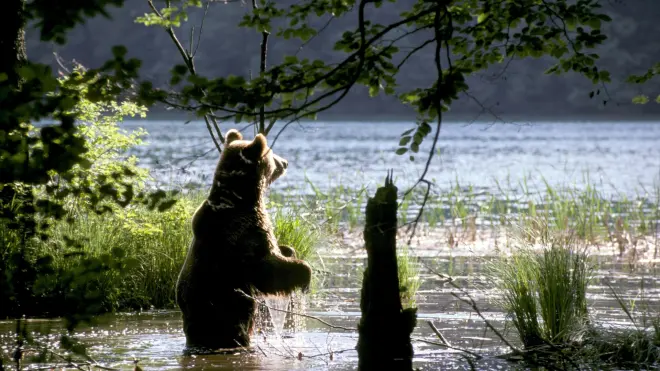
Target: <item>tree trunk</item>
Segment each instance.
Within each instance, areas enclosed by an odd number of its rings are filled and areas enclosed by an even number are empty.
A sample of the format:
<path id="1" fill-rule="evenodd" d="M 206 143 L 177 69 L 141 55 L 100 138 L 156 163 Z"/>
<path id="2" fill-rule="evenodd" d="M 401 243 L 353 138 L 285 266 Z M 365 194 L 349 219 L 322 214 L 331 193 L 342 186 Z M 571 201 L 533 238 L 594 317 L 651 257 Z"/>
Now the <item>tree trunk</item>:
<path id="1" fill-rule="evenodd" d="M 25 28 L 26 20 L 24 11 L 26 0 L 5 0 L 3 8 L 6 13 L 4 28 L 0 35 L 0 74 L 6 74 L 6 80 L 0 83 L 0 110 L 3 114 L 3 122 L 0 122 L 0 130 L 8 132 L 18 128 L 18 118 L 12 114 L 15 110 L 16 96 L 20 90 L 23 80 L 17 70 L 27 62 L 27 58 L 25 42 Z M 19 194 L 18 195 L 10 180 L 10 184 L 0 184 L 0 218 L 7 215 L 9 219 L 14 219 L 13 215 L 5 207 L 17 198 L 25 200 L 25 195 Z M 0 179 L 12 178 L 11 172 L 7 178 L 3 173 Z M 1 173 L 10 169 L 0 169 Z"/>
<path id="2" fill-rule="evenodd" d="M 3 274 L 0 278 L 0 314 L 15 317 L 25 313 L 19 305 L 28 305 L 32 287 L 24 283 L 29 281 L 29 275 L 32 271 L 25 257 L 26 241 L 28 237 L 34 234 L 34 218 L 33 197 L 30 186 L 22 191 L 17 191 L 12 181 L 13 176 L 12 169 L 0 169 L 0 179 L 8 179 L 6 184 L 0 183 L 0 219 L 3 223 L 2 228 L 15 229 L 18 234 L 18 242 L 21 246 L 21 259 L 14 263 L 12 278 L 8 282 L 5 273 L 9 263 L 9 256 L 0 256 L 0 270 Z M 0 122 L 0 132 L 6 133 L 18 128 L 21 121 L 15 113 L 19 94 L 22 87 L 23 81 L 18 71 L 20 67 L 26 64 L 27 60 L 25 41 L 25 30 L 26 20 L 24 10 L 27 0 L 4 0 L 3 9 L 6 15 L 4 19 L 4 28 L 0 35 L 0 74 L 4 74 L 5 80 L 0 82 L 0 111 L 2 115 Z M 7 234 L 4 242 L 8 242 L 12 234 Z M 14 296 L 14 299 L 7 302 L 7 298 Z M 7 150 L 15 151 L 16 147 Z"/>
<path id="3" fill-rule="evenodd" d="M 0 33 L 0 74 L 6 74 L 6 80 L 0 83 L 0 106 L 0 112 L 3 112 L 3 122 L 0 122 L 0 131 L 11 131 L 17 128 L 19 124 L 18 119 L 14 114 L 16 101 L 15 97 L 20 90 L 23 82 L 18 70 L 22 66 L 27 62 L 27 58 L 25 42 L 25 27 L 26 23 L 25 12 L 26 0 L 5 0 L 3 8 L 6 13 L 3 32 Z M 26 195 L 17 193 L 12 184 L 0 184 L 0 217 L 7 216 L 6 206 L 17 198 L 24 202 Z M 13 215 L 9 213 L 9 218 L 13 220 Z M 11 170 L 5 169 L 0 169 L 2 172 Z M 7 178 L 3 175 L 0 179 Z M 8 178 L 12 178 L 10 173 Z"/>
<path id="4" fill-rule="evenodd" d="M 6 15 L 3 17 L 4 29 L 0 34 L 0 55 L 3 55 L 0 59 L 0 73 L 7 73 L 7 80 L 4 84 L 10 84 L 20 89 L 21 80 L 16 69 L 21 66 L 27 61 L 27 57 L 25 43 L 25 26 L 26 22 L 24 12 L 25 0 L 5 0 L 3 3 L 3 9 Z"/>
<path id="5" fill-rule="evenodd" d="M 357 346 L 359 361 L 358 366 L 359 370 L 412 370 L 413 351 L 410 336 L 416 324 L 416 308 L 403 310 L 400 297 L 396 247 L 397 217 L 397 189 L 392 182 L 392 175 L 388 174 L 384 187 L 380 187 L 373 198 L 369 198 L 366 209 L 366 223 L 364 231 L 364 237 L 368 258 L 367 266 L 365 270 L 361 295 L 361 307 L 362 317 L 358 326 L 359 338 Z"/>

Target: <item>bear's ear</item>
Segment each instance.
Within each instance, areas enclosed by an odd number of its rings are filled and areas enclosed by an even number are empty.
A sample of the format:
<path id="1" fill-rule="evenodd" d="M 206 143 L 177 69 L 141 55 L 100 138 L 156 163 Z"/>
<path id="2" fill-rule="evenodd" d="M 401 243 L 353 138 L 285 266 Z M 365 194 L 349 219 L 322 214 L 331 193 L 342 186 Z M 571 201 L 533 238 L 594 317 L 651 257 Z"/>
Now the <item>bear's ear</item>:
<path id="1" fill-rule="evenodd" d="M 261 134 L 257 134 L 253 141 L 245 148 L 243 150 L 244 156 L 249 159 L 259 161 L 261 157 L 265 154 L 268 149 L 267 140 L 265 136 Z"/>
<path id="2" fill-rule="evenodd" d="M 234 129 L 230 129 L 225 135 L 225 144 L 227 145 L 236 140 L 240 140 L 244 138 L 242 135 L 238 130 Z"/>

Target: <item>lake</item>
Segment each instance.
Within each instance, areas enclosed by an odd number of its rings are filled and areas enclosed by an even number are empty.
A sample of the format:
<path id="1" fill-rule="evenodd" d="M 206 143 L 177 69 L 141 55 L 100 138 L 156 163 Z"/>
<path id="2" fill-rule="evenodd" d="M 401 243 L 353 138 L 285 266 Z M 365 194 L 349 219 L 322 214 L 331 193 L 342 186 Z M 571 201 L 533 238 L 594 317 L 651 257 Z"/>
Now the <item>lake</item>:
<path id="1" fill-rule="evenodd" d="M 531 188 L 543 188 L 544 178 L 549 184 L 585 186 L 586 171 L 605 196 L 633 198 L 657 188 L 660 171 L 660 125 L 653 123 L 536 123 L 528 124 L 452 123 L 443 125 L 439 143 L 439 154 L 431 164 L 428 177 L 434 180 L 438 194 L 458 184 L 472 187 L 476 193 L 498 193 L 498 180 L 518 193 L 524 182 Z M 95 360 L 108 367 L 131 369 L 133 357 L 137 358 L 144 369 L 172 370 L 177 369 L 350 370 L 357 368 L 356 332 L 330 328 L 313 319 L 304 319 L 303 330 L 284 333 L 282 340 L 270 332 L 254 338 L 260 352 L 250 355 L 181 356 L 185 342 L 179 311 L 173 310 L 118 314 L 101 317 L 99 324 L 82 328 L 80 335 Z M 449 248 L 446 232 L 427 228 L 420 232 L 422 238 L 414 243 L 414 254 L 419 256 L 421 286 L 417 294 L 418 326 L 414 332 L 415 366 L 425 369 L 471 369 L 459 353 L 428 343 L 439 341 L 426 322 L 431 320 L 453 345 L 475 351 L 487 357 L 475 364 L 478 369 L 513 369 L 515 365 L 492 357 L 508 350 L 471 308 L 451 295 L 455 290 L 443 284 L 434 271 L 451 275 L 466 288 L 488 320 L 510 338 L 514 336 L 510 328 L 505 332 L 505 314 L 490 301 L 497 295 L 483 273 L 483 265 L 497 248 L 499 236 L 482 227 L 475 240 Z M 288 174 L 273 184 L 274 192 L 314 193 L 310 183 L 324 192 L 340 185 L 354 190 L 367 185 L 370 194 L 383 182 L 387 169 L 394 168 L 395 184 L 402 190 L 414 183 L 423 169 L 430 145 L 430 135 L 414 162 L 395 153 L 401 133 L 413 127 L 414 123 L 387 123 L 317 122 L 290 126 L 274 143 L 274 151 L 289 160 Z M 125 129 L 144 127 L 149 133 L 147 145 L 133 150 L 143 165 L 150 167 L 159 185 L 174 187 L 192 182 L 204 189 L 208 188 L 218 155 L 202 122 L 134 121 L 123 123 Z M 326 274 L 321 274 L 319 290 L 307 299 L 306 313 L 338 326 L 355 327 L 359 318 L 359 290 L 365 259 L 360 226 L 345 232 L 337 248 L 322 246 L 319 251 Z M 643 264 L 628 255 L 621 256 L 612 248 L 602 246 L 595 250 L 592 258 L 598 265 L 588 296 L 591 314 L 595 322 L 619 328 L 632 326 L 608 289 L 611 284 L 626 302 L 643 298 L 653 311 L 660 310 L 657 271 L 652 264 Z M 55 345 L 56 335 L 61 329 L 60 321 L 30 320 L 31 334 L 44 343 Z M 13 347 L 14 321 L 0 321 L 0 352 L 7 359 Z M 658 249 L 659 231 L 655 230 L 647 247 Z M 235 125 L 222 124 L 223 132 Z M 253 135 L 249 128 L 245 135 L 250 139 Z"/>
<path id="2" fill-rule="evenodd" d="M 434 180 L 440 190 L 456 183 L 473 186 L 477 190 L 496 192 L 496 181 L 505 182 L 509 179 L 515 185 L 525 177 L 531 183 L 541 186 L 541 175 L 552 184 L 582 184 L 588 171 L 590 180 L 601 185 L 604 192 L 621 192 L 631 195 L 645 187 L 651 189 L 660 177 L 660 124 L 649 122 L 628 123 L 514 123 L 508 124 L 474 123 L 470 124 L 456 123 L 443 124 L 438 146 L 439 152 L 431 164 L 427 178 Z M 426 139 L 413 163 L 407 155 L 395 155 L 402 132 L 415 127 L 414 123 L 309 122 L 290 125 L 274 142 L 274 151 L 289 161 L 289 173 L 272 185 L 274 190 L 304 187 L 307 179 L 320 189 L 341 185 L 349 187 L 367 186 L 371 191 L 383 181 L 387 169 L 394 168 L 397 187 L 404 188 L 412 184 L 422 172 L 430 149 L 433 133 Z M 148 132 L 148 144 L 133 151 L 145 165 L 153 169 L 159 184 L 168 185 L 195 182 L 208 186 L 218 158 L 204 122 L 156 121 L 134 121 L 122 124 L 127 129 L 143 126 Z M 276 125 L 269 137 L 274 138 L 282 127 Z M 225 132 L 230 128 L 243 126 L 224 124 L 220 127 Z M 246 138 L 253 138 L 253 128 L 244 131 Z"/>

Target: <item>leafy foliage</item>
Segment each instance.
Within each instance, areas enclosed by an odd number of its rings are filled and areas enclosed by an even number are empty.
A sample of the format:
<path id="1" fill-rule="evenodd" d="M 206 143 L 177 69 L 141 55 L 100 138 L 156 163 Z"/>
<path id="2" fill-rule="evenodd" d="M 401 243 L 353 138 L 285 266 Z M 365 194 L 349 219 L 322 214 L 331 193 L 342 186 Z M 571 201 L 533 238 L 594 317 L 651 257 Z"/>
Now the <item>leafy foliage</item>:
<path id="1" fill-rule="evenodd" d="M 381 93 L 398 96 L 401 102 L 412 106 L 419 114 L 419 136 L 406 139 L 408 132 L 401 140 L 411 146 L 399 148 L 398 153 L 415 152 L 421 142 L 428 133 L 428 123 L 436 120 L 461 95 L 469 92 L 467 77 L 485 70 L 494 65 L 531 57 L 551 56 L 556 62 L 545 72 L 552 75 L 576 71 L 597 85 L 610 82 L 609 72 L 597 68 L 598 55 L 591 51 L 607 39 L 600 31 L 602 24 L 612 20 L 601 12 L 598 1 L 534 0 L 471 0 L 428 2 L 422 1 L 411 2 L 409 8 L 401 14 L 398 20 L 389 24 L 379 24 L 368 19 L 369 11 L 383 5 L 386 1 L 378 0 L 344 1 L 306 0 L 295 4 L 262 2 L 243 18 L 240 25 L 287 39 L 298 39 L 304 43 L 318 33 L 309 26 L 315 18 L 348 16 L 357 13 L 357 24 L 355 30 L 345 32 L 334 42 L 333 50 L 342 56 L 338 64 L 289 56 L 280 64 L 271 66 L 250 81 L 234 76 L 210 78 L 187 74 L 186 69 L 177 69 L 175 81 L 178 85 L 175 91 L 163 91 L 144 84 L 140 92 L 143 99 L 160 102 L 195 112 L 200 116 L 222 112 L 221 118 L 252 122 L 258 118 L 258 108 L 269 107 L 262 112 L 266 119 L 293 121 L 303 118 L 311 118 L 337 103 L 356 85 L 366 86 L 373 97 Z M 435 77 L 429 87 L 420 87 L 408 92 L 397 92 L 397 73 L 412 55 L 426 48 L 436 48 L 433 66 Z M 425 40 L 401 51 L 402 40 L 414 34 Z M 153 14 L 138 18 L 138 22 L 146 24 L 162 24 L 167 20 L 155 21 Z"/>
<path id="2" fill-rule="evenodd" d="M 17 182 L 6 185 L 21 190 L 43 203 L 49 203 L 49 209 L 32 217 L 51 232 L 54 227 L 60 238 L 50 241 L 44 232 L 41 239 L 29 238 L 20 224 L 7 219 L 0 219 L 0 241 L 2 245 L 0 252 L 0 303 L 0 317 L 19 317 L 23 315 L 41 315 L 46 308 L 66 318 L 71 331 L 80 320 L 90 320 L 92 316 L 109 309 L 105 303 L 113 296 L 102 283 L 105 276 L 116 277 L 122 275 L 135 264 L 135 259 L 127 259 L 121 247 L 106 247 L 105 251 L 89 256 L 83 248 L 87 242 L 70 236 L 80 237 L 80 233 L 61 234 L 63 226 L 89 218 L 88 213 L 101 214 L 111 210 L 118 216 L 130 212 L 123 208 L 138 198 L 131 194 L 145 194 L 148 173 L 137 165 L 137 158 L 125 155 L 127 150 L 140 143 L 145 132 L 141 130 L 130 134 L 120 131 L 117 126 L 124 116 L 145 115 L 146 108 L 131 102 L 93 101 L 82 98 L 62 114 L 80 119 L 71 135 L 71 141 L 83 144 L 85 161 L 74 162 L 68 169 L 48 168 L 46 172 L 47 180 L 36 184 Z M 91 84 L 71 83 L 86 72 L 79 66 L 73 73 L 56 80 L 58 86 L 73 90 L 81 97 L 85 97 Z M 23 217 L 26 211 L 18 206 L 26 200 L 16 199 L 11 204 L 3 206 Z M 22 126 L 28 138 L 37 138 L 44 131 L 27 124 Z M 33 152 L 42 151 L 46 143 L 34 140 Z M 148 204 L 148 198 L 142 197 L 142 202 Z"/>
<path id="3" fill-rule="evenodd" d="M 650 68 L 642 75 L 632 75 L 628 78 L 628 82 L 635 84 L 643 84 L 651 80 L 660 74 L 660 63 L 656 63 L 655 65 Z M 638 104 L 645 104 L 649 102 L 649 96 L 641 94 L 633 98 L 633 103 Z M 655 103 L 660 103 L 660 94 L 655 99 Z"/>

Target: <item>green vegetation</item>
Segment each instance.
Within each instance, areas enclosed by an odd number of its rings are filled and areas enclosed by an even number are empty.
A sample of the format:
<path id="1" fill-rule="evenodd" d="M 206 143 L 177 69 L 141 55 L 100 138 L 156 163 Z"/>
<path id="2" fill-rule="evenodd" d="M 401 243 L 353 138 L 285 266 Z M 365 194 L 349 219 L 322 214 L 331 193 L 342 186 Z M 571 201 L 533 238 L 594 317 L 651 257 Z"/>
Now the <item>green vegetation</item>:
<path id="1" fill-rule="evenodd" d="M 514 202 L 511 196 L 482 195 L 480 202 L 469 187 L 454 186 L 449 194 L 431 197 L 423 216 L 429 228 L 452 231 L 457 241 L 461 230 L 485 226 L 470 226 L 469 221 L 477 219 L 502 223 L 499 227 L 522 226 L 518 241 L 522 245 L 539 243 L 548 247 L 542 261 L 520 249 L 508 271 L 511 275 L 503 284 L 515 285 L 520 281 L 522 289 L 531 290 L 527 276 L 539 274 L 546 264 L 549 271 L 560 274 L 560 269 L 549 270 L 549 266 L 579 264 L 572 260 L 582 257 L 576 246 L 605 241 L 617 242 L 617 235 L 641 237 L 653 231 L 657 222 L 657 208 L 642 207 L 638 200 L 610 201 L 602 200 L 593 186 L 586 187 L 584 191 L 560 192 L 548 187 L 547 194 L 537 197 L 550 201 L 536 203 Z M 98 283 L 99 295 L 104 298 L 98 311 L 108 311 L 173 307 L 173 287 L 191 237 L 190 217 L 205 195 L 202 191 L 175 196 L 177 202 L 163 213 L 141 205 L 115 209 L 112 214 L 97 215 L 83 208 L 72 214 L 73 224 L 62 222 L 53 225 L 51 241 L 34 244 L 33 255 L 49 254 L 54 257 L 53 266 L 57 271 L 78 268 L 78 262 L 72 255 L 81 252 L 85 256 L 100 257 L 114 249 L 121 249 L 126 260 L 126 274 L 105 273 Z M 332 244 L 335 234 L 359 226 L 361 222 L 360 198 L 364 191 L 340 187 L 324 193 L 315 188 L 314 194 L 306 198 L 289 194 L 272 192 L 270 208 L 279 243 L 293 246 L 301 258 L 315 262 L 319 247 Z M 402 288 L 402 301 L 413 307 L 415 294 L 420 285 L 417 259 L 405 247 L 400 249 L 399 272 Z M 561 329 L 543 329 L 543 324 L 532 324 L 532 333 L 540 339 L 550 339 L 560 335 Z M 408 210 L 401 206 L 400 224 L 405 224 L 417 210 Z M 572 283 L 553 276 L 558 286 L 546 288 L 550 293 Z M 570 226 L 573 232 L 569 239 L 561 240 L 555 235 Z M 67 239 L 77 240 L 81 247 L 66 247 Z M 447 217 L 436 223 L 431 223 L 437 215 Z M 526 207 L 504 209 L 506 204 Z M 415 193 L 405 200 L 415 199 Z M 631 241 L 621 246 L 630 247 Z M 125 134 L 124 139 L 135 134 Z"/>
<path id="2" fill-rule="evenodd" d="M 123 260 L 126 264 L 121 274 L 113 271 L 105 272 L 87 283 L 84 290 L 89 290 L 93 287 L 100 300 L 94 314 L 118 311 L 175 308 L 174 287 L 192 237 L 190 222 L 192 215 L 203 199 L 203 195 L 194 193 L 189 195 L 178 195 L 174 206 L 163 212 L 151 210 L 144 206 L 139 206 L 118 210 L 110 215 L 98 215 L 88 212 L 80 212 L 74 215 L 74 223 L 57 223 L 52 228 L 51 238 L 48 243 L 35 242 L 31 247 L 32 254 L 38 256 L 47 254 L 53 257 L 52 266 L 54 271 L 49 282 L 57 283 L 80 274 L 80 260 L 71 256 L 79 254 L 88 258 L 103 258 L 108 251 L 121 251 Z M 279 241 L 295 248 L 300 257 L 313 260 L 324 232 L 318 230 L 311 221 L 293 217 L 279 206 L 274 204 L 273 220 Z M 34 308 L 40 311 L 28 314 L 34 316 L 56 316 L 62 314 L 68 299 L 61 285 L 39 286 L 34 295 L 48 299 L 50 305 Z M 68 238 L 79 242 L 79 246 L 67 247 L 65 243 Z M 2 307 L 0 318 L 8 315 Z"/>
<path id="3" fill-rule="evenodd" d="M 517 225 L 547 233 L 556 230 L 571 230 L 577 240 L 591 244 L 614 243 L 622 254 L 628 248 L 636 245 L 639 239 L 652 235 L 660 222 L 660 182 L 652 189 L 640 189 L 634 198 L 621 193 L 619 197 L 605 195 L 598 185 L 589 181 L 589 176 L 585 173 L 583 186 L 562 186 L 552 185 L 543 178 L 541 187 L 533 187 L 526 178 L 513 185 L 509 182 L 506 186 L 497 181 L 495 185 L 500 190 L 495 193 L 480 191 L 457 182 L 446 189 L 435 190 L 431 192 L 425 205 L 421 220 L 428 228 L 444 228 L 455 243 L 460 237 L 470 242 L 476 238 L 478 229 L 497 228 L 506 228 Z M 306 187 L 293 188 L 284 193 L 273 193 L 271 198 L 280 203 L 294 203 L 302 207 L 317 210 L 323 214 L 324 224 L 335 231 L 342 229 L 355 230 L 364 224 L 365 188 L 354 189 L 340 184 L 324 192 L 309 180 Z M 409 223 L 415 218 L 425 196 L 423 190 L 417 189 L 400 199 L 399 220 L 401 224 Z"/>
<path id="4" fill-rule="evenodd" d="M 401 301 L 404 309 L 416 307 L 416 295 L 421 283 L 419 275 L 420 271 L 418 258 L 414 257 L 407 246 L 403 248 L 399 247 L 397 256 L 398 272 Z"/>
<path id="5" fill-rule="evenodd" d="M 200 0 L 175 0 L 156 5 L 149 0 L 150 12 L 136 21 L 164 29 L 183 59 L 181 65 L 172 66 L 168 89 L 140 77 L 141 61 L 127 58 L 128 49 L 114 45 L 111 58 L 96 69 L 77 68 L 60 78 L 47 66 L 27 59 L 23 34 L 28 24 L 39 32 L 42 41 L 66 44 L 66 31 L 96 15 L 106 15 L 109 5 L 123 6 L 124 0 L 98 0 L 53 6 L 49 1 L 10 0 L 6 2 L 7 26 L 0 34 L 0 149 L 0 317 L 64 316 L 69 336 L 78 324 L 108 310 L 172 306 L 172 286 L 190 237 L 188 222 L 199 196 L 183 196 L 146 187 L 148 175 L 124 150 L 139 143 L 142 133 L 124 134 L 113 125 L 125 116 L 141 115 L 157 102 L 204 118 L 219 152 L 224 138 L 217 125 L 218 120 L 255 123 L 256 131 L 267 136 L 277 121 L 296 121 L 331 109 L 357 85 L 366 88 L 370 96 L 388 95 L 413 108 L 418 118 L 413 128 L 402 133 L 397 153 L 415 160 L 422 142 L 431 136 L 434 140 L 428 161 L 433 160 L 443 116 L 461 95 L 470 93 L 470 78 L 506 66 L 512 60 L 547 57 L 552 64 L 546 74 L 578 73 L 595 86 L 589 96 L 599 95 L 601 85 L 611 82 L 610 73 L 598 66 L 599 55 L 592 52 L 608 40 L 601 27 L 612 20 L 596 1 L 485 0 L 432 2 L 417 0 L 384 24 L 369 15 L 386 2 L 379 0 L 344 1 L 306 0 L 292 4 L 256 1 L 238 25 L 255 31 L 262 37 L 259 71 L 252 76 L 200 76 L 194 64 L 201 28 L 185 47 L 177 38 L 177 30 L 187 19 L 187 11 L 204 6 Z M 436 192 L 434 213 L 426 213 L 426 221 L 476 236 L 477 219 L 498 220 L 503 227 L 518 220 L 545 236 L 555 231 L 575 228 L 579 241 L 615 240 L 622 250 L 657 228 L 659 200 L 645 195 L 634 201 L 607 201 L 591 188 L 571 194 L 547 187 L 536 199 L 514 198 L 505 193 L 484 201 L 456 186 L 457 192 Z M 525 273 L 549 282 L 513 292 L 529 296 L 539 291 L 538 303 L 528 297 L 518 300 L 520 314 L 529 316 L 535 303 L 543 321 L 537 326 L 519 320 L 529 343 L 571 341 L 584 320 L 583 295 L 587 277 L 573 251 L 564 241 L 553 247 Z M 280 64 L 267 63 L 268 37 L 295 41 L 296 49 L 319 33 L 308 25 L 327 17 L 357 19 L 357 23 L 329 43 L 336 55 L 312 61 L 296 54 L 287 55 Z M 302 256 L 313 257 L 318 230 L 298 213 L 286 214 L 294 205 L 278 203 L 285 208 L 277 218 L 278 236 L 299 249 Z M 359 226 L 363 196 L 344 190 L 311 201 L 332 206 L 324 209 L 328 227 Z M 434 51 L 422 71 L 433 71 L 433 79 L 425 75 L 424 86 L 398 87 L 397 78 L 410 56 L 425 48 Z M 399 268 L 406 303 L 412 303 L 417 282 L 412 260 L 404 258 Z M 401 220 L 405 222 L 422 195 L 418 189 L 402 202 Z M 85 351 L 64 335 L 60 344 L 68 350 Z M 428 30 L 430 39 L 401 40 L 422 30 Z M 630 335 L 628 344 L 655 344 L 657 336 L 651 341 Z M 17 320 L 17 350 L 27 335 Z M 426 172 L 416 184 L 427 184 Z M 650 354 L 641 351 L 633 359 Z"/>
<path id="6" fill-rule="evenodd" d="M 577 239 L 568 234 L 556 232 L 539 236 L 535 230 L 520 232 L 525 235 L 519 242 L 513 244 L 510 257 L 494 260 L 490 272 L 497 288 L 502 291 L 501 304 L 503 309 L 512 316 L 512 322 L 525 348 L 529 349 L 548 344 L 566 344 L 579 340 L 587 324 L 587 312 L 586 289 L 591 277 L 591 268 L 588 261 L 588 255 Z M 540 252 L 534 249 L 532 239 L 544 248 Z"/>
<path id="7" fill-rule="evenodd" d="M 635 369 L 654 367 L 660 359 L 660 316 L 651 312 L 649 305 L 643 308 L 636 317 L 629 306 L 611 289 L 621 309 L 631 323 L 633 328 L 612 328 L 590 317 L 586 294 L 595 266 L 591 259 L 584 241 L 568 230 L 553 229 L 549 226 L 531 229 L 526 226 L 517 226 L 515 233 L 516 237 L 510 252 L 488 263 L 487 275 L 494 281 L 498 292 L 495 300 L 505 311 L 513 325 L 516 334 L 523 346 L 523 358 L 542 364 L 562 363 L 596 365 L 608 364 Z M 537 226 L 544 222 L 539 220 Z"/>

